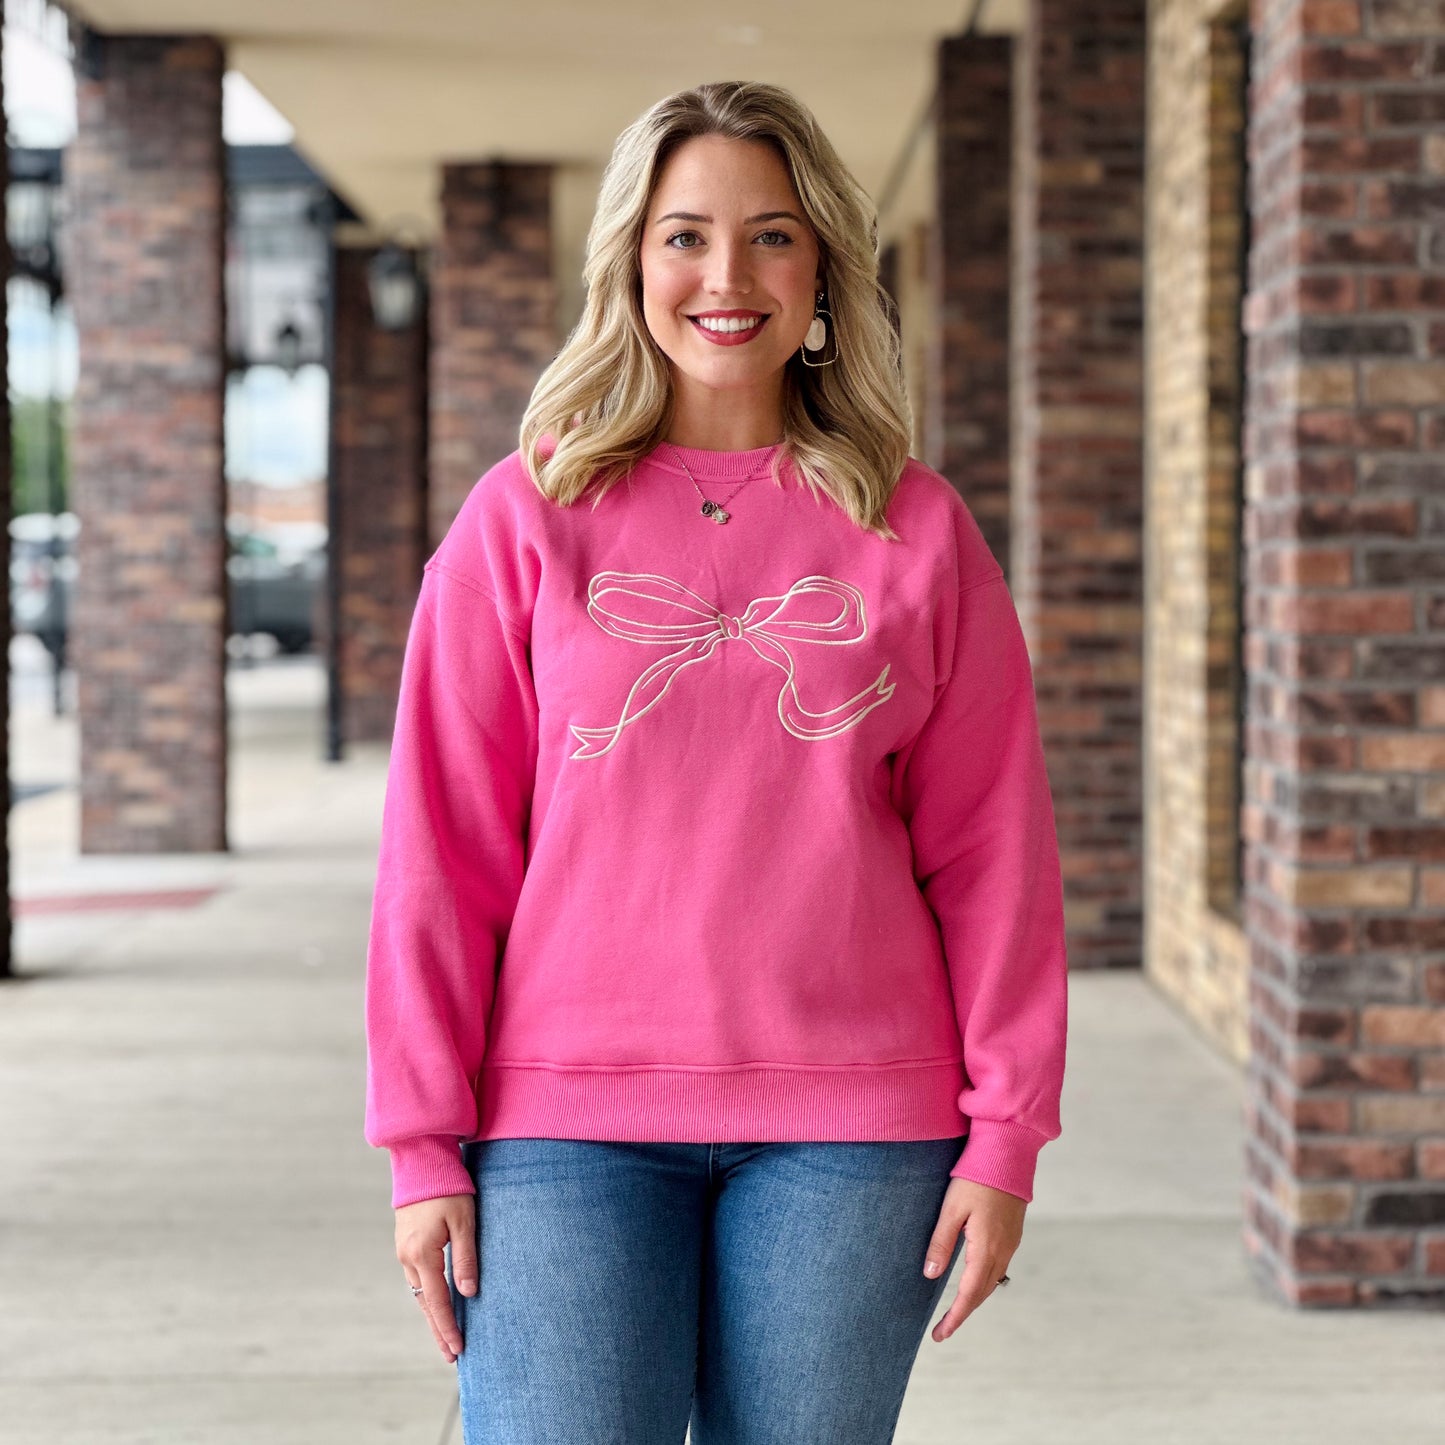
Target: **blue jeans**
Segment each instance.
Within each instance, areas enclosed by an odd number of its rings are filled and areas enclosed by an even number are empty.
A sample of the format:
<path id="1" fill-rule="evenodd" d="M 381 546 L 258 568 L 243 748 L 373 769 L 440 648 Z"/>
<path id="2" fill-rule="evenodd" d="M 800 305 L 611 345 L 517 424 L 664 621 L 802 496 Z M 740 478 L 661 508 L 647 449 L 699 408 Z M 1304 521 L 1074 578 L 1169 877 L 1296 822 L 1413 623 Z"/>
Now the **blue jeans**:
<path id="1" fill-rule="evenodd" d="M 471 1141 L 462 1152 L 477 1187 L 478 1293 L 462 1297 L 446 1270 L 464 1344 L 456 1364 L 464 1445 L 681 1445 L 690 1425 L 690 1445 L 884 1445 L 892 1440 L 915 1357 L 963 1248 L 961 1231 L 948 1270 L 932 1281 L 921 1268 L 964 1137 L 917 1141 L 762 1143 L 638 1143 L 530 1138 Z"/>

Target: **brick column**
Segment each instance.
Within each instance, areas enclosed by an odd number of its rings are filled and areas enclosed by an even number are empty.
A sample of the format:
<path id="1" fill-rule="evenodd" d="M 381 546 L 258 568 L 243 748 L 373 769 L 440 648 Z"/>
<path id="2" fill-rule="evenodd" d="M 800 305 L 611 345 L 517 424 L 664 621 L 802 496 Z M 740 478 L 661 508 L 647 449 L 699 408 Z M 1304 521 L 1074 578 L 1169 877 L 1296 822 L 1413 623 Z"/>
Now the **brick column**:
<path id="1" fill-rule="evenodd" d="M 1048 754 L 1062 855 L 1072 965 L 1138 966 L 1141 953 L 1142 791 L 1142 304 L 1145 0 L 1029 0 L 1027 26 L 1014 45 L 1014 274 L 1011 361 L 1013 487 L 1011 587 L 1035 662 L 1041 725 Z"/>
<path id="2" fill-rule="evenodd" d="M 925 415 L 925 461 L 951 480 L 966 498 L 999 563 L 1010 572 L 1009 346 L 1012 41 L 1008 36 L 944 37 L 937 53 L 935 225 L 930 234 L 928 269 L 933 298 Z"/>
<path id="3" fill-rule="evenodd" d="M 339 644 L 342 737 L 345 741 L 390 740 L 408 623 L 417 598 L 426 544 L 427 331 L 425 310 L 415 325 L 403 331 L 384 331 L 373 323 L 367 277 L 376 248 L 343 248 L 336 252 L 335 461 L 340 523 L 331 554 L 340 571 L 341 634 Z"/>
<path id="4" fill-rule="evenodd" d="M 69 654 L 78 673 L 82 852 L 218 850 L 226 843 L 225 560 L 223 443 L 225 170 L 221 126 L 223 48 L 207 37 L 93 36 L 78 84 L 78 134 L 66 155 L 66 274 L 79 336 L 80 369 L 74 409 L 71 487 L 80 526 L 77 580 L 69 622 Z"/>
<path id="5" fill-rule="evenodd" d="M 438 542 L 476 479 L 517 446 L 522 414 L 539 375 L 556 351 L 556 294 L 551 251 L 551 165 L 496 163 L 447 164 L 442 172 L 442 228 L 432 273 L 430 539 Z"/>
<path id="6" fill-rule="evenodd" d="M 1300 6 L 1289 0 L 1256 0 L 1250 143 L 1253 235 L 1248 303 L 1246 642 L 1249 673 L 1244 885 L 1252 974 L 1245 1239 L 1260 1277 L 1285 1299 L 1305 1305 L 1445 1305 L 1445 625 L 1445 137 L 1445 11 L 1438 5 L 1371 0 Z"/>

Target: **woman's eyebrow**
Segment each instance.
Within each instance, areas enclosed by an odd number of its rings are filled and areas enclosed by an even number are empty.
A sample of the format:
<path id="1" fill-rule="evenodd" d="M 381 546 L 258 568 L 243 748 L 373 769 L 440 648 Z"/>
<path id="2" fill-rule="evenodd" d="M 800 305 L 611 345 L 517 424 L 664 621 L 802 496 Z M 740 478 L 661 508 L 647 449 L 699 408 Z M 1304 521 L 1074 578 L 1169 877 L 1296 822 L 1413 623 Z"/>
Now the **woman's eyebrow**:
<path id="1" fill-rule="evenodd" d="M 745 219 L 743 224 L 750 225 L 768 220 L 784 218 L 803 224 L 802 218 L 790 211 L 780 210 L 762 213 Z M 681 212 L 671 212 L 658 219 L 655 225 L 671 219 L 679 219 L 696 222 L 711 223 L 714 218 L 695 213 Z"/>

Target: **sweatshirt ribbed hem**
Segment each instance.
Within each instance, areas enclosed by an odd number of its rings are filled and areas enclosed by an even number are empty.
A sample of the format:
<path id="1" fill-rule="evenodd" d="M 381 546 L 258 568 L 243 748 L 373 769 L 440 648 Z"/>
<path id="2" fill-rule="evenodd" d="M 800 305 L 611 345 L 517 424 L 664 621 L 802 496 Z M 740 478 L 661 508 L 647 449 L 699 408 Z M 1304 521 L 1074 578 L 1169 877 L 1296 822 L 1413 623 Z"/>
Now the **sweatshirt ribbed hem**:
<path id="1" fill-rule="evenodd" d="M 722 1068 L 653 1066 L 628 1068 L 578 1067 L 498 1062 L 484 1064 L 478 1084 L 479 1138 L 522 1137 L 678 1142 L 744 1142 L 825 1140 L 912 1140 L 964 1135 L 969 1122 L 956 1105 L 963 1078 L 959 1061 L 935 1061 L 874 1067 L 749 1066 Z"/>
<path id="2" fill-rule="evenodd" d="M 1048 1137 L 1010 1120 L 969 1119 L 957 1109 L 958 1064 L 943 1062 L 873 1069 L 757 1067 L 743 1070 L 669 1069 L 591 1069 L 541 1065 L 484 1065 L 478 1088 L 482 1138 L 528 1137 L 646 1141 L 707 1142 L 785 1140 L 872 1140 L 940 1138 L 967 1134 L 966 1145 L 949 1176 L 979 1182 L 1032 1201 L 1038 1156 Z M 391 1145 L 394 1208 L 433 1197 L 474 1192 L 474 1185 L 461 1155 L 460 1140 L 425 1135 Z"/>

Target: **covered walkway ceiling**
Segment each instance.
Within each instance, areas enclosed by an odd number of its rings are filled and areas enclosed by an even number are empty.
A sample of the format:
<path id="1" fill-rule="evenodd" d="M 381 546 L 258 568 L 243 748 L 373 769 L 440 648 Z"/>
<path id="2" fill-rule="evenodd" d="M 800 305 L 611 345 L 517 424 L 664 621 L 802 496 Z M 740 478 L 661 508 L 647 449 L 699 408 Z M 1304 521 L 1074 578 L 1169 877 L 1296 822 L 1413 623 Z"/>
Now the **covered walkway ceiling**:
<path id="1" fill-rule="evenodd" d="M 707 8 L 658 0 L 246 0 L 64 0 L 68 10 L 108 33 L 211 33 L 226 43 L 229 67 L 241 72 L 295 127 L 295 145 L 363 217 L 381 229 L 405 215 L 427 236 L 435 235 L 440 163 L 453 160 L 540 160 L 574 172 L 589 212 L 598 172 L 618 131 L 662 95 L 704 80 L 747 78 L 785 84 L 810 105 L 865 187 L 883 205 L 885 234 L 912 215 L 928 213 L 927 170 L 912 142 L 932 89 L 936 41 L 970 26 L 983 33 L 1016 32 L 1022 24 L 1023 0 L 782 0 Z"/>

